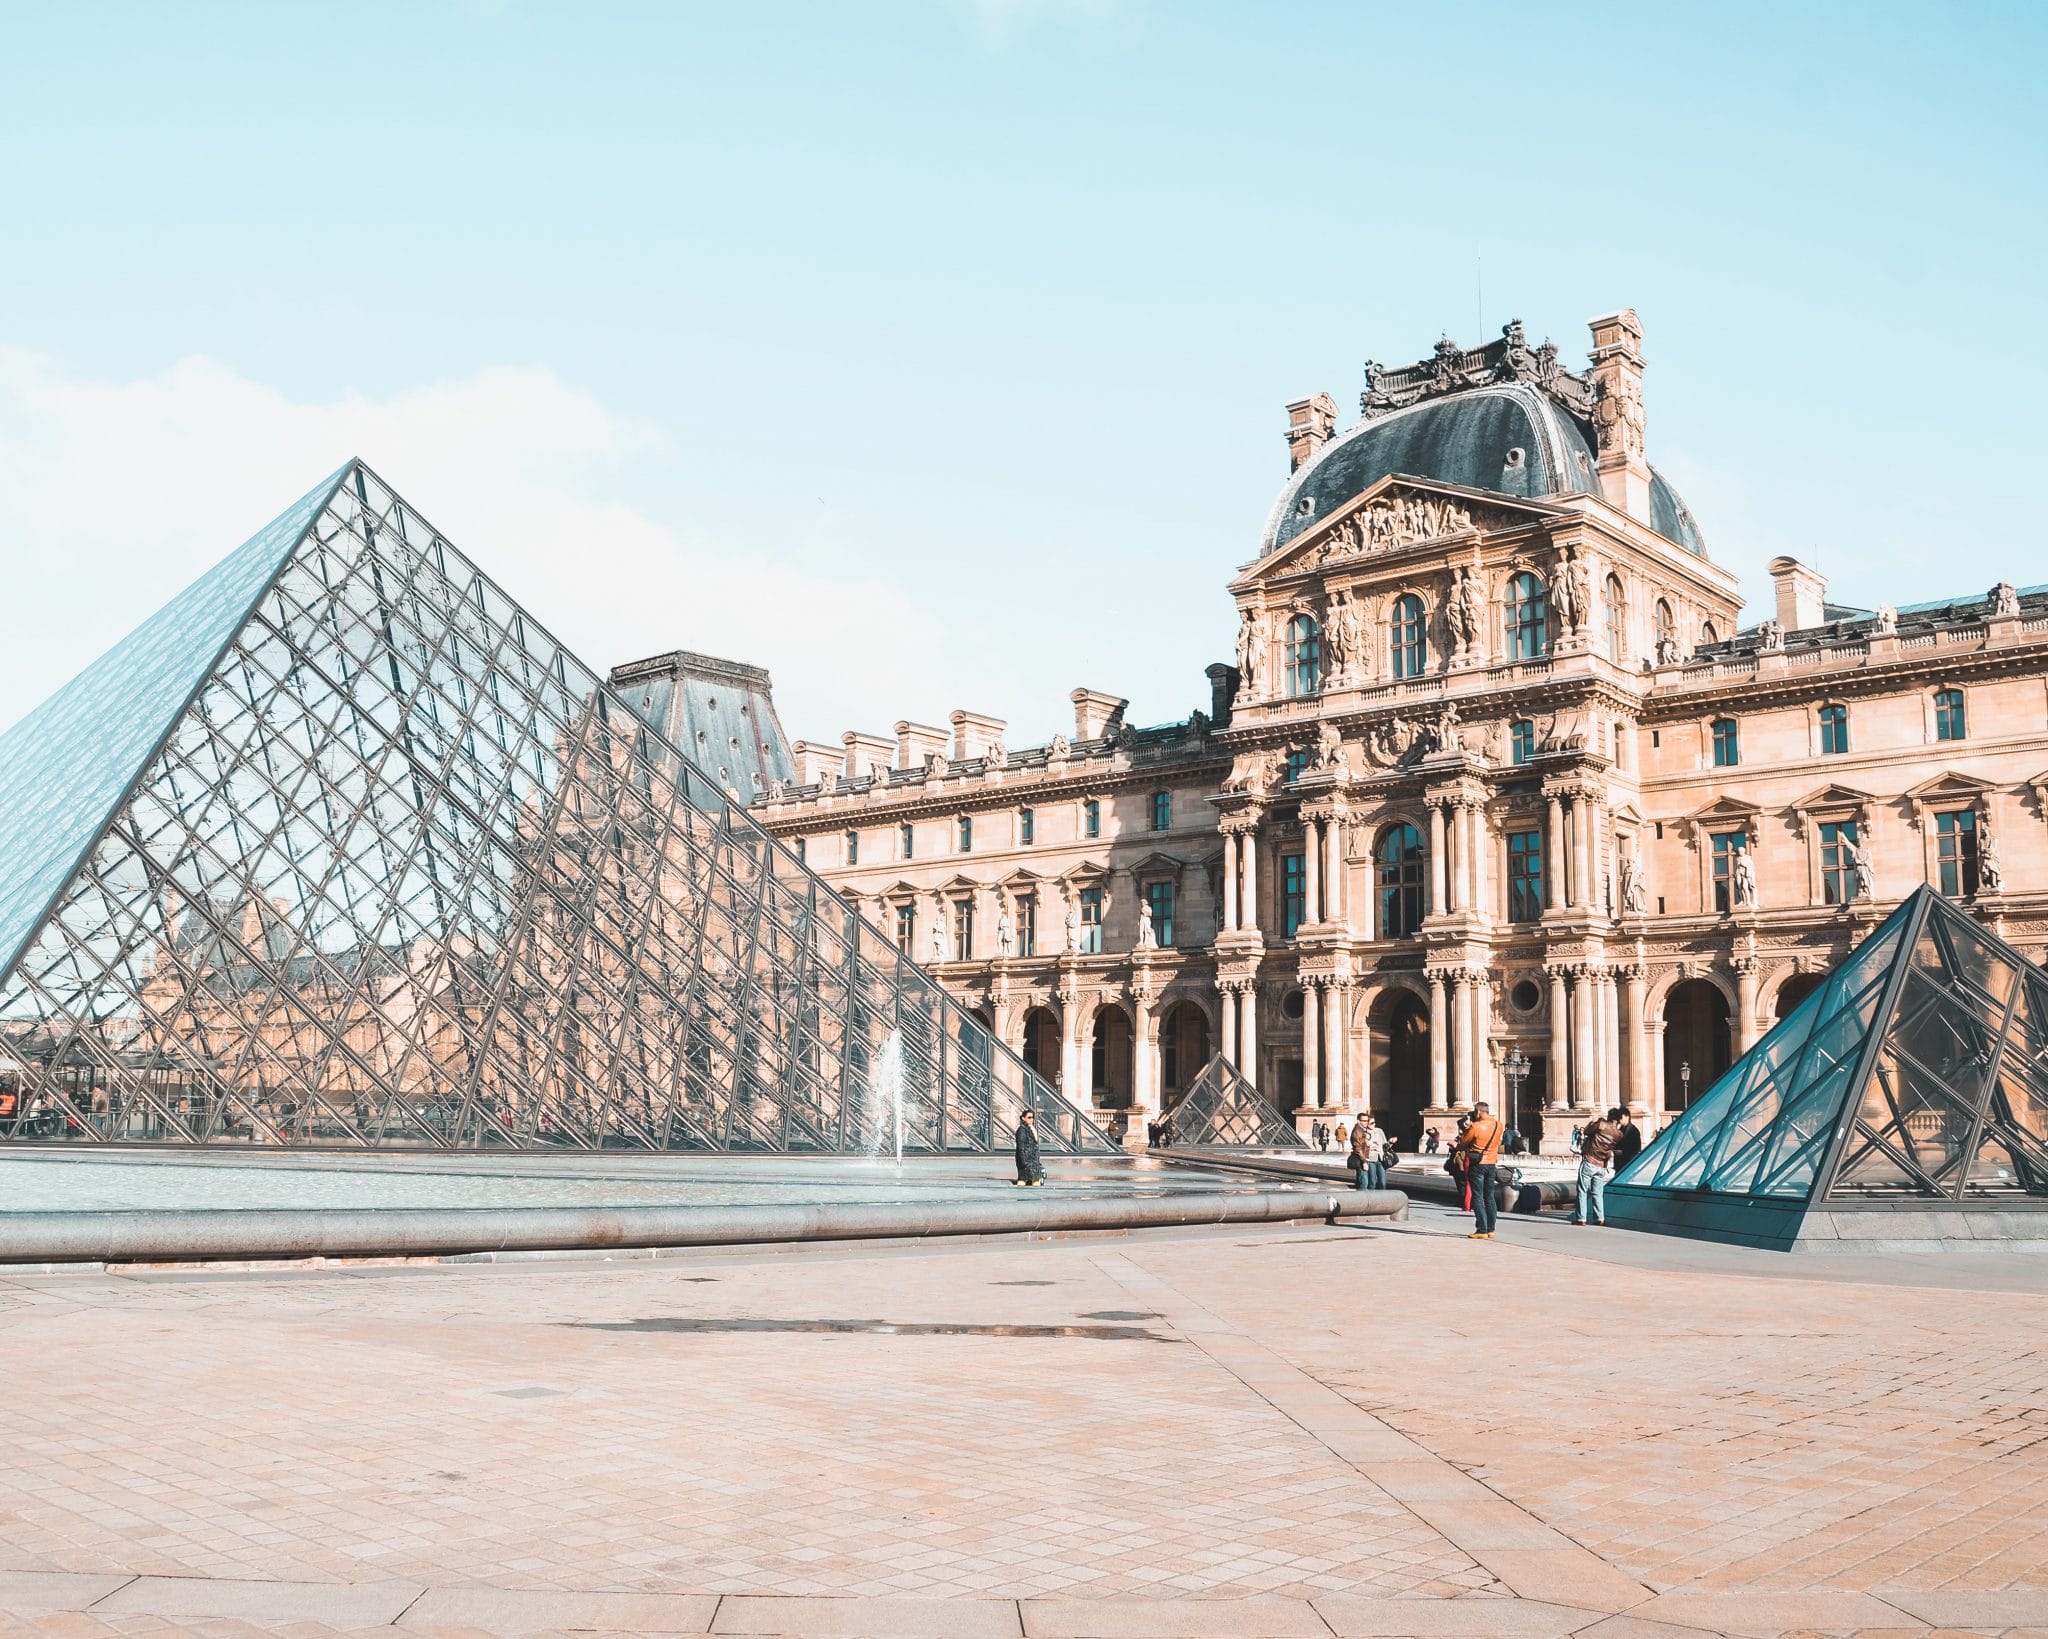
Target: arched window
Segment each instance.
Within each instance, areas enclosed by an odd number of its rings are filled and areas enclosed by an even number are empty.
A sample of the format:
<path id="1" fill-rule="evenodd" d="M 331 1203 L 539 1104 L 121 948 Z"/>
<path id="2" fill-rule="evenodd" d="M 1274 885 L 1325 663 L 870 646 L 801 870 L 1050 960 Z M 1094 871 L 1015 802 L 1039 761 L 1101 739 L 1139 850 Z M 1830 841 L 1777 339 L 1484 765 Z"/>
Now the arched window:
<path id="1" fill-rule="evenodd" d="M 1513 722 L 1510 729 L 1511 760 L 1514 765 L 1526 764 L 1533 759 L 1535 748 L 1535 733 L 1533 721 L 1524 719 Z"/>
<path id="2" fill-rule="evenodd" d="M 1382 938 L 1406 938 L 1419 932 L 1424 913 L 1425 853 L 1421 834 L 1413 824 L 1402 823 L 1385 830 L 1375 850 L 1376 879 L 1379 893 L 1379 933 Z"/>
<path id="3" fill-rule="evenodd" d="M 1700 644 L 1704 647 L 1719 642 L 1717 630 L 1713 622 L 1706 621 L 1702 623 L 1700 634 Z"/>
<path id="4" fill-rule="evenodd" d="M 1544 657 L 1549 651 L 1548 605 L 1547 590 L 1542 580 L 1533 572 L 1521 571 L 1508 582 L 1505 617 L 1506 655 L 1513 661 L 1533 660 Z"/>
<path id="5" fill-rule="evenodd" d="M 1656 660 L 1660 665 L 1677 659 L 1675 640 L 1675 621 L 1671 605 L 1660 597 L 1654 605 L 1654 633 L 1656 644 Z"/>
<path id="6" fill-rule="evenodd" d="M 1395 601 L 1391 618 L 1391 673 L 1396 680 L 1420 677 L 1425 673 L 1428 664 L 1426 611 L 1420 596 L 1406 593 Z"/>
<path id="7" fill-rule="evenodd" d="M 1966 722 L 1964 696 L 1959 689 L 1946 688 L 1935 692 L 1934 701 L 1936 738 L 1942 741 L 1958 741 L 1966 738 Z"/>
<path id="8" fill-rule="evenodd" d="M 1849 730 L 1846 707 L 1840 704 L 1827 704 L 1819 709 L 1820 753 L 1829 755 L 1846 754 L 1849 750 Z"/>
<path id="9" fill-rule="evenodd" d="M 1293 617 L 1287 627 L 1284 665 L 1287 695 L 1296 697 L 1316 695 L 1320 687 L 1322 648 L 1319 626 L 1311 616 L 1304 614 Z"/>
<path id="10" fill-rule="evenodd" d="M 1610 661 L 1619 665 L 1627 665 L 1626 624 L 1627 613 L 1623 583 L 1617 575 L 1610 573 L 1606 578 L 1604 589 L 1607 649 Z"/>

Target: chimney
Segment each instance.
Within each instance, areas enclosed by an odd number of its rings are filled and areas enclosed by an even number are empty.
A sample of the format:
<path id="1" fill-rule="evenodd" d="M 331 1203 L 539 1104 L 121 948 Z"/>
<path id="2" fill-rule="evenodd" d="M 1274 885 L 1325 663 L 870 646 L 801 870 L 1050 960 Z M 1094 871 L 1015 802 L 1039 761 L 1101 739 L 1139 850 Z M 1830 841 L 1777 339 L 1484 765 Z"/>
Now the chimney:
<path id="1" fill-rule="evenodd" d="M 1772 559 L 1767 568 L 1775 587 L 1776 619 L 1786 632 L 1826 625 L 1824 596 L 1827 583 L 1824 576 L 1788 556 Z"/>
<path id="2" fill-rule="evenodd" d="M 956 763 L 981 757 L 993 746 L 1003 741 L 1006 722 L 987 715 L 956 709 L 950 715 L 953 732 L 953 748 L 951 755 Z"/>
<path id="3" fill-rule="evenodd" d="M 1216 661 L 1205 669 L 1211 688 L 1211 724 L 1217 730 L 1228 728 L 1231 721 L 1231 707 L 1238 688 L 1240 675 L 1238 669 L 1227 664 Z"/>
<path id="4" fill-rule="evenodd" d="M 1290 472 L 1297 471 L 1315 456 L 1318 451 L 1334 434 L 1338 407 L 1328 393 L 1319 393 L 1310 398 L 1288 404 L 1286 408 L 1288 419 L 1286 434 L 1290 455 Z"/>
<path id="5" fill-rule="evenodd" d="M 1102 736 L 1111 724 L 1117 720 L 1128 703 L 1125 699 L 1106 692 L 1077 687 L 1070 695 L 1075 709 L 1075 741 L 1093 740 Z"/>
<path id="6" fill-rule="evenodd" d="M 1651 523 L 1649 492 L 1651 474 L 1646 455 L 1641 323 L 1633 310 L 1624 310 L 1589 321 L 1595 346 L 1589 356 L 1598 393 L 1594 414 L 1598 445 L 1597 464 L 1602 498 L 1644 524 Z"/>
<path id="7" fill-rule="evenodd" d="M 801 786 L 819 784 L 829 789 L 844 772 L 847 762 L 847 751 L 799 739 L 792 746 L 796 783 Z"/>
<path id="8" fill-rule="evenodd" d="M 896 738 L 896 767 L 904 769 L 923 768 L 929 756 L 945 754 L 948 738 L 947 732 L 940 728 L 900 720 L 895 726 Z"/>
<path id="9" fill-rule="evenodd" d="M 885 773 L 895 750 L 895 741 L 890 737 L 847 730 L 841 739 L 844 746 L 844 778 L 855 779 Z"/>

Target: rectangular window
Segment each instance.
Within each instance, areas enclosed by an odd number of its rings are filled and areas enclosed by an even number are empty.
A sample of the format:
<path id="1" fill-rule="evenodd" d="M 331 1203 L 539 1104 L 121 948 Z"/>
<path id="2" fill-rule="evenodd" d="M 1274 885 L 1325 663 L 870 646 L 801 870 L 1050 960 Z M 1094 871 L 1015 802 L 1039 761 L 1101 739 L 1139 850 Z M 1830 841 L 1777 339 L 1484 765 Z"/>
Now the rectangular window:
<path id="1" fill-rule="evenodd" d="M 1524 765 L 1531 761 L 1535 753 L 1535 736 L 1533 720 L 1517 720 L 1511 724 L 1510 738 L 1511 762 L 1516 765 Z"/>
<path id="2" fill-rule="evenodd" d="M 1746 836 L 1741 831 L 1715 833 L 1711 835 L 1712 905 L 1717 913 L 1728 914 L 1734 907 L 1733 875 L 1735 856 L 1746 848 Z"/>
<path id="3" fill-rule="evenodd" d="M 915 932 L 915 907 L 911 902 L 897 905 L 895 916 L 895 940 L 897 949 L 907 955 L 912 951 Z"/>
<path id="4" fill-rule="evenodd" d="M 1102 889 L 1098 887 L 1082 888 L 1079 893 L 1080 929 L 1080 954 L 1100 954 L 1102 947 L 1102 922 L 1103 904 Z"/>
<path id="5" fill-rule="evenodd" d="M 1715 767 L 1730 767 L 1739 765 L 1739 747 L 1737 723 L 1733 719 L 1723 718 L 1714 721 L 1712 725 L 1712 759 Z"/>
<path id="6" fill-rule="evenodd" d="M 1171 882 L 1149 883 L 1144 890 L 1151 913 L 1155 941 L 1162 949 L 1175 945 L 1174 927 L 1175 888 Z"/>
<path id="7" fill-rule="evenodd" d="M 974 904 L 971 898 L 963 897 L 953 903 L 953 960 L 964 962 L 973 959 Z"/>
<path id="8" fill-rule="evenodd" d="M 1281 877 L 1281 916 L 1283 937 L 1293 938 L 1306 918 L 1306 887 L 1305 856 L 1299 852 L 1280 855 Z"/>
<path id="9" fill-rule="evenodd" d="M 1035 839 L 1035 811 L 1027 807 L 1020 809 L 1018 817 L 1018 841 L 1020 846 L 1031 846 Z"/>
<path id="10" fill-rule="evenodd" d="M 1307 771 L 1311 755 L 1305 748 L 1287 751 L 1285 765 L 1285 779 L 1288 784 L 1296 783 L 1301 775 Z"/>
<path id="11" fill-rule="evenodd" d="M 1083 818 L 1084 838 L 1093 839 L 1100 837 L 1100 805 L 1098 800 L 1090 799 L 1084 803 Z"/>
<path id="12" fill-rule="evenodd" d="M 1171 794 L 1166 791 L 1154 792 L 1151 801 L 1151 829 L 1155 831 L 1164 831 L 1169 829 L 1171 824 Z"/>
<path id="13" fill-rule="evenodd" d="M 1823 902 L 1830 904 L 1846 904 L 1852 901 L 1857 891 L 1851 845 L 1860 843 L 1859 827 L 1855 821 L 1826 822 L 1820 826 L 1821 848 L 1821 871 Z"/>
<path id="14" fill-rule="evenodd" d="M 913 825 L 906 821 L 899 826 L 900 857 L 907 860 L 914 856 Z"/>
<path id="15" fill-rule="evenodd" d="M 962 815 L 957 820 L 957 850 L 962 853 L 971 852 L 973 844 L 973 822 L 971 816 Z"/>
<path id="16" fill-rule="evenodd" d="M 1508 833 L 1506 840 L 1508 853 L 1508 913 L 1510 921 L 1527 922 L 1540 920 L 1544 912 L 1544 863 L 1542 833 L 1533 829 Z"/>
<path id="17" fill-rule="evenodd" d="M 800 863 L 806 860 L 806 838 L 798 835 L 793 842 L 795 856 Z"/>
<path id="18" fill-rule="evenodd" d="M 1036 894 L 1019 894 L 1015 900 L 1016 948 L 1019 956 L 1031 957 L 1036 955 L 1036 921 L 1038 902 Z"/>
<path id="19" fill-rule="evenodd" d="M 1959 689 L 1942 689 L 1935 694 L 1935 713 L 1936 739 L 1943 741 L 1958 741 L 1966 738 L 1966 723 L 1964 697 Z"/>
<path id="20" fill-rule="evenodd" d="M 1980 884 L 1979 861 L 1979 838 L 1975 811 L 1964 810 L 1936 814 L 1939 887 L 1942 894 L 1951 897 L 1967 897 L 1978 892 Z"/>
<path id="21" fill-rule="evenodd" d="M 857 865 L 859 861 L 859 834 L 855 831 L 848 831 L 845 835 L 845 863 L 849 866 Z"/>
<path id="22" fill-rule="evenodd" d="M 1846 707 L 1838 704 L 1822 706 L 1819 713 L 1820 751 L 1826 755 L 1843 755 L 1849 752 L 1849 730 Z"/>

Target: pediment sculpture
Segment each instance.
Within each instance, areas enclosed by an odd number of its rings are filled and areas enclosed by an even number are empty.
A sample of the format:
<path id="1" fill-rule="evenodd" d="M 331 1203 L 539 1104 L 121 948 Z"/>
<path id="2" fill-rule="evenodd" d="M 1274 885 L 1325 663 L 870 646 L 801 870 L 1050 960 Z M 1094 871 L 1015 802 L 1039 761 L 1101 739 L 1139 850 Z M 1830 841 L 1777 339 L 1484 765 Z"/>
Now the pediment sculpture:
<path id="1" fill-rule="evenodd" d="M 1318 559 L 1322 562 L 1368 554 L 1471 532 L 1478 527 L 1470 511 L 1455 501 L 1430 495 L 1394 493 L 1376 499 L 1335 524 L 1318 550 Z"/>

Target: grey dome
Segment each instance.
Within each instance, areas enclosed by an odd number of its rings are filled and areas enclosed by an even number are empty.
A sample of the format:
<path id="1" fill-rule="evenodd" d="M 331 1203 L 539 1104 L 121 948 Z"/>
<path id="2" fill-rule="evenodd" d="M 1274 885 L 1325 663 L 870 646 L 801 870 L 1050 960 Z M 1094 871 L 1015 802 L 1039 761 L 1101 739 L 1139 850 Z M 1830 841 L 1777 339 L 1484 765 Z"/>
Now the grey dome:
<path id="1" fill-rule="evenodd" d="M 1537 386 L 1505 382 L 1452 393 L 1366 420 L 1329 442 L 1285 487 L 1269 520 L 1259 555 L 1264 557 L 1389 475 L 1401 474 L 1532 499 L 1569 494 L 1600 494 L 1591 430 Z M 1660 475 L 1652 474 L 1652 526 L 1697 555 L 1705 556 L 1704 543 L 1688 509 Z"/>

